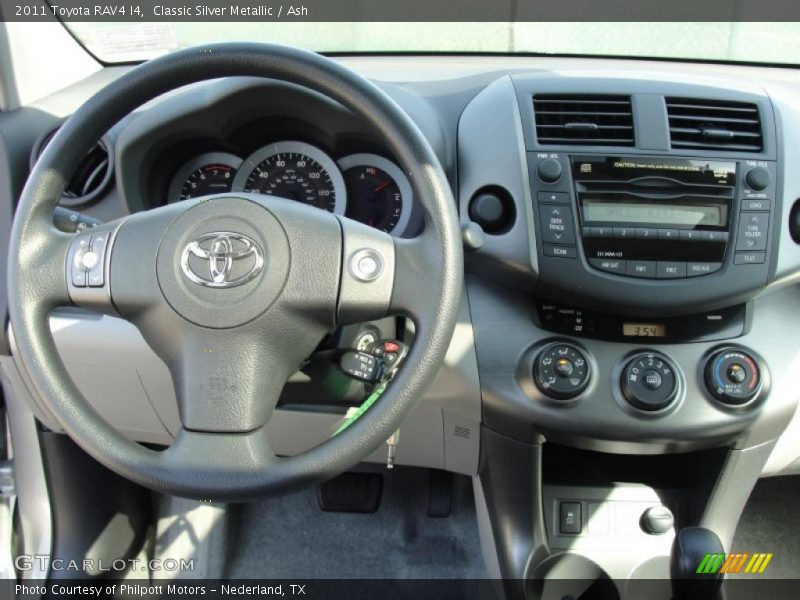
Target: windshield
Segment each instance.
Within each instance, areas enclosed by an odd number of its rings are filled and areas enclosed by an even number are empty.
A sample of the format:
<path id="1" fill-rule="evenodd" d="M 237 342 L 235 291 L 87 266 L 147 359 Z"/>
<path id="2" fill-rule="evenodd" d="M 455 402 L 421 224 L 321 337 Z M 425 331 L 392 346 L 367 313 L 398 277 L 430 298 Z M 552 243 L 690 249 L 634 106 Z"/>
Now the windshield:
<path id="1" fill-rule="evenodd" d="M 686 23 L 601 22 L 581 23 L 492 23 L 372 23 L 368 22 L 288 23 L 265 22 L 228 24 L 191 22 L 130 24 L 72 22 L 65 24 L 83 45 L 101 60 L 107 63 L 141 61 L 177 49 L 203 43 L 229 41 L 255 41 L 283 43 L 321 52 L 351 53 L 406 52 L 526 53 L 564 55 L 616 56 L 787 64 L 800 64 L 800 37 L 797 23 L 718 22 Z"/>

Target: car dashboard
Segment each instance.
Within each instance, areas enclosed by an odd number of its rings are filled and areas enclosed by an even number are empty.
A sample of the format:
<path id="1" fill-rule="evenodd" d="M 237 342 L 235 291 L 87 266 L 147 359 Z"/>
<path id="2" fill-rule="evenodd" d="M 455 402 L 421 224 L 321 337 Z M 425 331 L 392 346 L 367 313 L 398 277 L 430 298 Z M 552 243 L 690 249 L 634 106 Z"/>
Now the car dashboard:
<path id="1" fill-rule="evenodd" d="M 788 69 L 625 60 L 520 57 L 366 56 L 337 59 L 374 81 L 408 113 L 431 143 L 451 183 L 464 234 L 466 279 L 459 322 L 439 377 L 404 425 L 396 461 L 480 476 L 517 458 L 537 502 L 537 520 L 517 523 L 523 530 L 542 532 L 553 548 L 581 549 L 615 576 L 630 566 L 604 564 L 597 550 L 642 539 L 576 532 L 559 529 L 558 507 L 567 500 L 587 510 L 611 497 L 589 485 L 563 484 L 563 472 L 546 480 L 528 480 L 543 459 L 536 448 L 554 448 L 543 470 L 572 469 L 583 482 L 582 462 L 601 461 L 613 474 L 621 461 L 653 457 L 653 466 L 675 468 L 686 455 L 713 462 L 718 488 L 707 491 L 703 521 L 732 536 L 719 495 L 742 504 L 758 476 L 800 471 L 798 400 L 800 232 L 800 73 Z M 287 197 L 361 221 L 398 237 L 415 237 L 425 226 L 425 216 L 402 171 L 376 134 L 338 104 L 300 87 L 276 82 L 235 78 L 188 86 L 142 107 L 107 133 L 100 146 L 107 156 L 90 192 L 78 185 L 61 203 L 85 217 L 107 220 L 205 194 L 243 191 Z M 70 374 L 97 410 L 134 440 L 168 445 L 179 424 L 169 373 L 131 324 L 115 319 L 66 310 L 53 315 L 52 330 Z M 270 437 L 280 453 L 297 453 L 321 441 L 366 391 L 325 363 L 327 350 L 357 346 L 364 336 L 413 339 L 413 324 L 389 319 L 333 333 L 287 386 Z M 120 66 L 19 112 L 39 133 L 23 149 L 35 157 L 62 117 L 125 67 Z M 483 478 L 484 500 L 503 515 L 520 508 L 502 504 L 497 482 Z M 57 431 L 59 426 L 25 385 L 20 371 L 18 383 L 40 420 Z M 514 577 L 525 571 L 509 551 L 499 570 Z M 15 197 L 28 171 L 18 167 L 7 174 Z M 738 496 L 725 485 L 726 468 L 744 480 Z M 647 503 L 652 497 L 634 490 L 619 502 Z M 520 543 L 502 539 L 502 523 L 492 520 L 498 547 Z M 384 461 L 385 449 L 378 449 L 370 460 Z"/>

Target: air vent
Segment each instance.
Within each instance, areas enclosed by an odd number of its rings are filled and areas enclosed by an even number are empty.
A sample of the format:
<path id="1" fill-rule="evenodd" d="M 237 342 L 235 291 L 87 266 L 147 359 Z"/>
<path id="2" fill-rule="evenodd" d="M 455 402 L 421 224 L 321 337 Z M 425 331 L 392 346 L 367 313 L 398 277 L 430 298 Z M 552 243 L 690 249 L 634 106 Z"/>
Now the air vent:
<path id="1" fill-rule="evenodd" d="M 758 108 L 755 104 L 725 101 L 681 98 L 666 98 L 672 148 L 695 149 L 714 149 L 732 151 L 761 151 L 763 147 L 762 132 Z"/>
<path id="2" fill-rule="evenodd" d="M 533 99 L 538 143 L 544 145 L 634 146 L 634 134 L 631 103 L 629 96 L 601 95 L 535 95 Z"/>
<path id="3" fill-rule="evenodd" d="M 87 204 L 97 199 L 102 192 L 107 188 L 112 176 L 113 162 L 107 143 L 102 139 L 89 152 L 79 166 L 63 193 L 60 204 L 66 206 L 77 206 Z M 44 136 L 34 149 L 31 164 L 35 162 L 55 135 L 57 129 Z"/>

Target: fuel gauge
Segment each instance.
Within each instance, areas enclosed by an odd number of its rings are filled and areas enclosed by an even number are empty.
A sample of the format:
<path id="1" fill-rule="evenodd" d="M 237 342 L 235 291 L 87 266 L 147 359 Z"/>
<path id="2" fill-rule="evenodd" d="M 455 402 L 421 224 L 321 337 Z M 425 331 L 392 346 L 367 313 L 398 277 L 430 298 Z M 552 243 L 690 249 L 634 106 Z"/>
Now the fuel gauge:
<path id="1" fill-rule="evenodd" d="M 380 156 L 371 154 L 356 154 L 341 159 L 338 164 L 342 170 L 347 190 L 348 202 L 346 216 L 380 230 L 398 235 L 402 234 L 407 227 L 411 211 L 412 194 L 410 184 L 404 174 L 397 165 Z"/>

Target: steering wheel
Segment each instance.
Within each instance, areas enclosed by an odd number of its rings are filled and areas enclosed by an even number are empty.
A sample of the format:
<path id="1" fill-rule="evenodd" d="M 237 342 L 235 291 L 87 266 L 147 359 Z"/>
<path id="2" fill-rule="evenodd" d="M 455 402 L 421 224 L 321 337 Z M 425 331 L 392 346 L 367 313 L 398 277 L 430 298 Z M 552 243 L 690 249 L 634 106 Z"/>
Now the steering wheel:
<path id="1" fill-rule="evenodd" d="M 40 397 L 69 436 L 100 463 L 132 481 L 166 493 L 203 499 L 237 500 L 292 491 L 328 479 L 348 469 L 379 447 L 399 426 L 437 374 L 453 332 L 463 283 L 463 255 L 454 199 L 438 159 L 420 131 L 398 105 L 374 85 L 338 63 L 313 53 L 278 45 L 237 43 L 195 47 L 144 63 L 108 85 L 78 109 L 59 129 L 31 172 L 18 205 L 12 231 L 8 272 L 10 315 L 19 358 Z M 105 132 L 134 109 L 164 93 L 188 84 L 227 76 L 253 76 L 285 81 L 312 89 L 340 103 L 371 126 L 400 163 L 425 211 L 425 230 L 414 239 L 400 240 L 351 220 L 294 201 L 242 193 L 231 193 L 172 204 L 132 215 L 78 235 L 64 234 L 53 227 L 52 211 L 82 157 Z M 332 327 L 389 316 L 404 315 L 415 321 L 415 340 L 403 366 L 378 402 L 349 428 L 302 454 L 282 457 L 272 452 L 265 428 L 286 382 Z M 169 368 L 176 388 L 181 427 L 172 444 L 164 450 L 149 449 L 123 437 L 87 403 L 62 364 L 48 325 L 53 308 L 71 304 L 130 320 Z"/>

